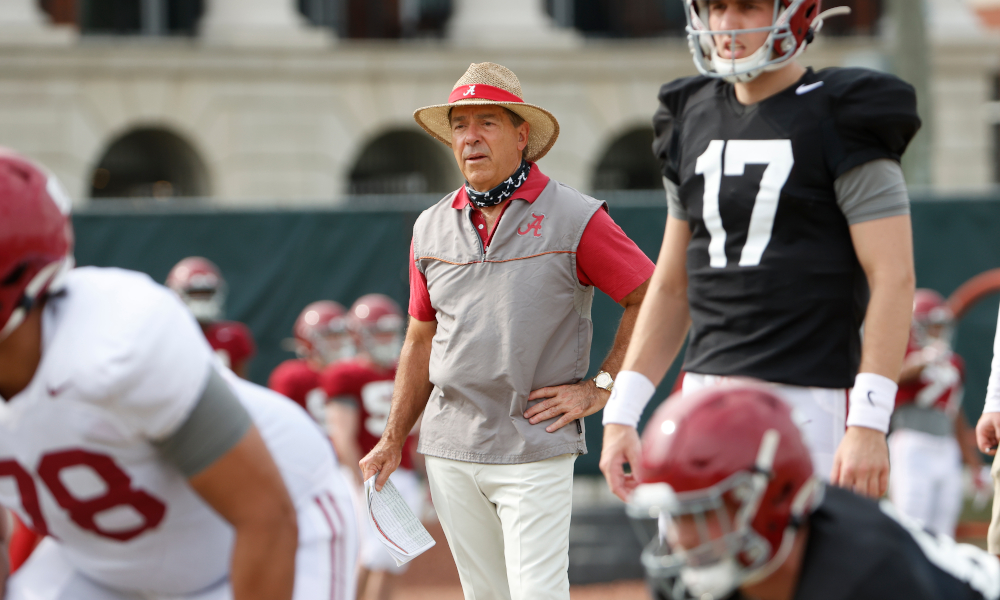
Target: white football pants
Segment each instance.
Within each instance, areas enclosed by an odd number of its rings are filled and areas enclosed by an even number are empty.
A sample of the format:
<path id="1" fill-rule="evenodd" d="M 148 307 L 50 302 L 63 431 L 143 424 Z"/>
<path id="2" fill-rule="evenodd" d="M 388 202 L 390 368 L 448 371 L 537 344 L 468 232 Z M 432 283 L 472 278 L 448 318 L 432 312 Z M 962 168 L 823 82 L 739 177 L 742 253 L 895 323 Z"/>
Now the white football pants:
<path id="1" fill-rule="evenodd" d="M 891 466 L 889 484 L 889 498 L 902 514 L 917 520 L 933 532 L 953 537 L 962 506 L 963 489 L 961 453 L 958 443 L 953 437 L 937 436 L 922 432 L 906 429 L 901 429 L 889 434 L 888 441 Z"/>
<path id="2" fill-rule="evenodd" d="M 576 454 L 567 454 L 541 461 L 508 465 L 478 464 L 426 456 L 426 465 L 433 502 L 456 563 L 466 600 L 569 600 L 568 556 L 573 470 Z"/>
<path id="3" fill-rule="evenodd" d="M 833 466 L 835 453 L 846 431 L 847 389 L 805 387 L 773 383 L 765 383 L 772 391 L 786 402 L 792 410 L 792 417 L 802 433 L 804 441 L 811 454 L 815 474 L 825 481 L 829 481 Z M 682 392 L 686 394 L 721 383 L 737 381 L 746 381 L 746 378 L 736 378 L 690 373 L 685 373 L 683 383 Z"/>
<path id="4" fill-rule="evenodd" d="M 296 555 L 296 570 L 293 600 L 355 600 L 356 588 L 357 531 L 350 499 L 345 490 L 333 489 L 316 495 L 313 501 L 298 507 L 299 546 Z M 22 567 L 8 579 L 5 600 L 232 600 L 232 592 L 228 578 L 202 591 L 181 596 L 172 596 L 147 593 L 124 592 L 107 587 L 85 576 L 66 560 L 59 542 L 46 536 Z M 184 552 L 184 548 L 177 548 L 175 552 Z"/>

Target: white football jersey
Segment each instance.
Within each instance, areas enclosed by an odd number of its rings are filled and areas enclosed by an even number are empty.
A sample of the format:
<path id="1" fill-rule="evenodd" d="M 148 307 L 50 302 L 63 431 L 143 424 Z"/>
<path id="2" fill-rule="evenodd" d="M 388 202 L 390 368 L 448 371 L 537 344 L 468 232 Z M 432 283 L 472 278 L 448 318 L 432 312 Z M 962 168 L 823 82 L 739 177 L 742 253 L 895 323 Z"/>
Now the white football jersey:
<path id="1" fill-rule="evenodd" d="M 181 425 L 198 400 L 210 369 L 220 367 L 193 317 L 174 294 L 142 274 L 116 269 L 78 268 L 68 274 L 65 291 L 49 299 L 43 313 L 43 358 L 29 387 L 0 406 L 0 501 L 36 530 L 50 535 L 62 544 L 68 561 L 87 576 L 112 588 L 178 595 L 202 589 L 228 577 L 233 529 L 194 492 L 180 472 L 161 459 L 152 441 L 165 439 Z M 278 465 L 295 504 L 308 502 L 334 466 L 331 447 L 305 414 L 290 401 L 222 371 L 254 421 Z"/>

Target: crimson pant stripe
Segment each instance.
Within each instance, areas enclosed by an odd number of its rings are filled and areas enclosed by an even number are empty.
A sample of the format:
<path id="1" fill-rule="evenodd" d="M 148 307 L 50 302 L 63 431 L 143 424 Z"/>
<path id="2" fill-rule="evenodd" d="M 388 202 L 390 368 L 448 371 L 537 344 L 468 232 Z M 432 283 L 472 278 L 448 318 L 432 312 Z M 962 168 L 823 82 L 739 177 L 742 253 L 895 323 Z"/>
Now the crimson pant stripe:
<path id="1" fill-rule="evenodd" d="M 343 563 L 343 572 L 353 575 L 355 565 L 350 563 L 350 555 L 351 549 L 349 545 L 350 540 L 346 534 L 349 526 L 342 513 L 339 505 L 328 490 L 325 494 L 328 502 L 336 515 L 338 521 L 341 525 L 337 541 L 341 546 L 341 554 Z M 349 597 L 346 580 L 344 584 L 345 588 L 344 593 L 345 598 Z"/>
<path id="2" fill-rule="evenodd" d="M 339 587 L 338 582 L 339 575 L 338 570 L 336 546 L 341 533 L 334 524 L 326 508 L 324 507 L 321 496 L 317 496 L 315 500 L 329 526 L 331 531 L 330 554 L 331 569 L 330 580 L 330 600 L 337 600 L 339 595 L 337 591 Z"/>

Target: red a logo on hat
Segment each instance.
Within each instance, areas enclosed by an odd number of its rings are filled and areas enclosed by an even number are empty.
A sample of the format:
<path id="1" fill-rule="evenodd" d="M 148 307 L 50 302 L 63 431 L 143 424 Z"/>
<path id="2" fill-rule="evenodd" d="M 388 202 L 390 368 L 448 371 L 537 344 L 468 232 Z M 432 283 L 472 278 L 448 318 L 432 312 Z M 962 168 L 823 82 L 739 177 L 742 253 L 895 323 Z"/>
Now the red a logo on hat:
<path id="1" fill-rule="evenodd" d="M 469 86 L 467 91 L 462 95 L 465 96 L 471 96 L 469 95 L 475 96 L 475 90 L 476 84 L 474 84 Z"/>
<path id="2" fill-rule="evenodd" d="M 522 236 L 527 234 L 533 230 L 534 237 L 541 237 L 541 229 L 542 221 L 546 215 L 538 215 L 530 213 L 534 220 L 527 224 L 524 229 L 518 229 L 517 233 Z"/>

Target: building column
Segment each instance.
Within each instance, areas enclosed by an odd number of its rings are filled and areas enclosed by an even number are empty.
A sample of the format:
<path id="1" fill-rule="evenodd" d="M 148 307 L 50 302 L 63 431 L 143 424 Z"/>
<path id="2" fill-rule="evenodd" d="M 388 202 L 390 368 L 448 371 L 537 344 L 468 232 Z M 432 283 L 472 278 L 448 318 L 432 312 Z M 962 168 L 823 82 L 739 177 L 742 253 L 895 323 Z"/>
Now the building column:
<path id="1" fill-rule="evenodd" d="M 27 44 L 60 45 L 69 44 L 77 38 L 77 33 L 70 26 L 56 26 L 51 24 L 48 17 L 38 6 L 37 0 L 0 0 L 0 45 L 20 45 Z"/>
<path id="2" fill-rule="evenodd" d="M 572 47 L 581 43 L 582 38 L 576 30 L 558 27 L 544 9 L 544 0 L 452 0 L 453 12 L 447 27 L 448 36 L 456 45 L 484 47 Z"/>
<path id="3" fill-rule="evenodd" d="M 333 33 L 329 29 L 310 26 L 304 16 L 299 13 L 296 0 L 207 0 L 204 14 L 199 25 L 200 38 L 207 44 L 228 46 L 297 47 L 322 47 L 331 44 L 334 38 Z"/>

